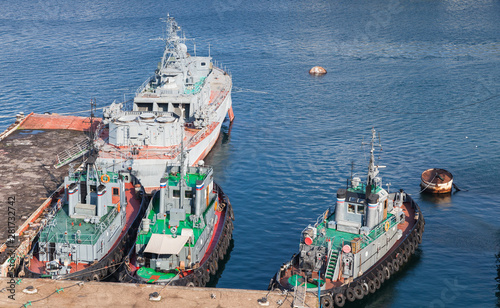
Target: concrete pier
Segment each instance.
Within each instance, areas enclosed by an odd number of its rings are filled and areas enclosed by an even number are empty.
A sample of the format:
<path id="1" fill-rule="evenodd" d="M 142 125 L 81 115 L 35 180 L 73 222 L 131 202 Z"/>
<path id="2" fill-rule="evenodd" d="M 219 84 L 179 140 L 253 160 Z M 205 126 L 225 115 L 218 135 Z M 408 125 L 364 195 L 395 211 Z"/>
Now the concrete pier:
<path id="1" fill-rule="evenodd" d="M 0 307 L 21 307 L 31 302 L 31 307 L 169 307 L 198 308 L 202 307 L 211 308 L 263 307 L 256 301 L 266 296 L 270 307 L 292 307 L 293 293 L 283 294 L 279 291 L 266 291 L 210 288 L 167 287 L 158 285 L 147 285 L 120 283 L 92 282 L 79 283 L 75 281 L 60 281 L 45 279 L 23 279 L 16 285 L 13 293 L 10 288 L 9 278 L 0 279 Z M 308 294 L 305 301 L 306 307 L 318 307 L 316 296 Z M 158 292 L 162 299 L 157 302 L 149 300 L 150 293 Z M 37 294 L 28 294 L 23 292 L 29 285 L 37 289 Z M 8 297 L 14 295 L 15 300 Z"/>
<path id="2" fill-rule="evenodd" d="M 0 245 L 6 241 L 8 236 L 13 234 L 12 230 L 16 230 L 27 221 L 28 217 L 42 205 L 47 199 L 63 182 L 65 177 L 68 173 L 68 164 L 56 170 L 55 166 L 57 154 L 74 146 L 77 142 L 86 138 L 86 132 L 90 128 L 90 119 L 83 117 L 31 114 L 25 117 L 20 118 L 4 132 L 0 134 L 0 176 L 2 180 L 0 184 Z M 7 259 L 6 251 L 3 246 L 0 250 L 0 265 Z M 19 234 L 19 241 L 23 241 L 29 234 Z"/>

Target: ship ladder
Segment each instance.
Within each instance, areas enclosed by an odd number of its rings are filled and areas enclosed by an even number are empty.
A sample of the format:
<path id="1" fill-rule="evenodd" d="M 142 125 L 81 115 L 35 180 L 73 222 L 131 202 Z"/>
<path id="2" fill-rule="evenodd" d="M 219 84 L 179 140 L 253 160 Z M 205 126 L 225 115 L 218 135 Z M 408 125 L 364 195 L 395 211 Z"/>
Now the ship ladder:
<path id="1" fill-rule="evenodd" d="M 86 138 L 81 141 L 77 143 L 72 147 L 57 154 L 57 160 L 55 165 L 53 166 L 57 169 L 63 166 L 84 155 L 89 151 L 89 139 Z"/>
<path id="2" fill-rule="evenodd" d="M 304 283 L 298 286 L 297 285 L 297 281 L 294 291 L 293 308 L 306 308 L 305 302 L 306 292 L 307 281 L 304 282 Z"/>
<path id="3" fill-rule="evenodd" d="M 332 279 L 334 275 L 335 270 L 339 252 L 332 249 L 330 254 L 328 262 L 326 271 L 325 272 L 325 278 L 330 279 Z"/>

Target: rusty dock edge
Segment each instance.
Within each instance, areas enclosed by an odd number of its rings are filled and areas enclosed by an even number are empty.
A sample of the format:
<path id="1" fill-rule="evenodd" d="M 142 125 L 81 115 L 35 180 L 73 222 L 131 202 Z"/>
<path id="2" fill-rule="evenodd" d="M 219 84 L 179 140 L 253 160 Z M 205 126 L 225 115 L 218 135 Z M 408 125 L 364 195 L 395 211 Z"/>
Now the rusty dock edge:
<path id="1" fill-rule="evenodd" d="M 187 308 L 204 307 L 209 308 L 258 307 L 262 307 L 257 300 L 267 297 L 269 305 L 266 307 L 292 307 L 293 294 L 284 294 L 278 291 L 272 291 L 206 288 L 196 288 L 139 284 L 100 282 L 83 282 L 43 279 L 22 279 L 14 283 L 15 287 L 14 292 L 0 292 L 0 307 L 21 307 L 26 304 L 35 307 L 182 307 Z M 318 307 L 318 298 L 308 293 L 305 303 L 310 307 Z M 10 284 L 9 279 L 0 279 L 0 289 L 9 288 Z M 156 291 L 161 298 L 158 302 L 150 300 L 150 295 Z M 13 293 L 15 299 L 9 298 Z"/>

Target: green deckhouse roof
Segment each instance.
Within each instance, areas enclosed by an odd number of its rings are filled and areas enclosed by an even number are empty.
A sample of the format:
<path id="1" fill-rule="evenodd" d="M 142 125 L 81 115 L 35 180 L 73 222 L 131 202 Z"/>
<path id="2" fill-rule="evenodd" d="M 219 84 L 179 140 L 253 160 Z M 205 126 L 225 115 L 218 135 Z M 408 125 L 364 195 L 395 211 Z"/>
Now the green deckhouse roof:
<path id="1" fill-rule="evenodd" d="M 167 215 L 166 219 L 156 219 L 155 223 L 150 225 L 150 229 L 147 233 L 142 230 L 141 229 L 137 240 L 137 244 L 147 244 L 149 241 L 153 233 L 160 234 L 172 234 L 169 228 L 169 215 Z M 196 242 L 201 234 L 205 228 L 194 228 L 193 224 L 188 217 L 192 214 L 186 214 L 186 217 L 184 221 L 179 221 L 179 225 L 176 232 L 176 235 L 181 235 L 182 229 L 185 228 L 193 229 L 194 237 Z M 154 217 L 159 213 L 159 198 L 154 198 L 152 208 L 147 217 L 152 222 L 154 221 Z M 207 208 L 204 214 L 214 205 L 215 200 L 213 200 Z M 170 184 L 170 178 L 169 181 Z"/>
<path id="2" fill-rule="evenodd" d="M 199 180 L 203 180 L 206 178 L 206 174 L 192 173 L 188 173 L 184 178 L 188 187 L 196 187 L 196 181 Z M 178 186 L 181 175 L 180 177 L 180 172 L 175 173 L 177 174 L 170 174 L 168 177 L 168 185 L 171 186 Z"/>
<path id="3" fill-rule="evenodd" d="M 367 237 L 363 237 L 362 235 L 358 234 L 345 232 L 334 229 L 329 229 L 323 221 L 315 227 L 319 230 L 325 229 L 326 233 L 324 237 L 319 236 L 314 239 L 313 244 L 318 246 L 327 245 L 326 241 L 332 241 L 332 250 L 340 250 L 343 245 L 349 244 L 355 239 L 363 239 L 361 243 L 361 250 L 374 240 L 384 233 L 384 229 L 386 222 L 389 222 L 389 229 L 396 225 L 396 217 L 392 214 L 388 213 L 387 218 L 383 221 L 370 232 Z M 334 213 L 328 217 L 327 221 L 334 221 Z"/>
<path id="4" fill-rule="evenodd" d="M 353 187 L 348 188 L 347 191 L 356 193 L 365 194 L 366 192 L 366 183 L 360 183 L 357 187 L 353 188 Z M 372 186 L 372 190 L 371 192 L 376 194 L 382 190 L 382 188 L 378 186 Z"/>

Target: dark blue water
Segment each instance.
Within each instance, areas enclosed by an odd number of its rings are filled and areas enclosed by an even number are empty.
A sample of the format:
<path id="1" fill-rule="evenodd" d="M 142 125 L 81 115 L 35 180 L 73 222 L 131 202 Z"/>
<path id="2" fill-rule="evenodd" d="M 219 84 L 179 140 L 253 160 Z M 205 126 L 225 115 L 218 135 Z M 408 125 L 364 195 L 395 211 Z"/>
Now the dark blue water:
<path id="1" fill-rule="evenodd" d="M 229 67 L 234 79 L 233 101 L 236 119 L 229 135 L 221 139 L 207 161 L 216 167 L 216 178 L 230 197 L 235 210 L 234 248 L 217 287 L 265 289 L 274 272 L 297 250 L 300 232 L 332 203 L 336 189 L 345 184 L 353 159 L 357 174 L 365 176 L 367 149 L 361 146 L 362 138 L 368 139 L 373 125 L 380 132 L 383 146 L 380 163 L 388 167 L 382 170 L 383 182 L 391 184 L 391 190 L 402 188 L 411 193 L 420 205 L 427 222 L 422 244 L 407 270 L 362 304 L 368 307 L 490 307 L 497 303 L 496 256 L 500 249 L 500 97 L 500 1 L 442 1 L 354 0 L 297 2 L 281 0 L 269 1 L 216 0 L 210 1 L 109 1 L 105 2 L 48 0 L 48 1 L 1 2 L 0 27 L 0 129 L 6 128 L 14 119 L 5 117 L 23 111 L 70 113 L 89 109 L 89 99 L 96 97 L 99 106 L 132 98 L 136 89 L 154 70 L 162 54 L 162 42 L 149 40 L 162 35 L 162 25 L 158 20 L 168 12 L 176 17 L 188 37 L 196 38 L 198 54 L 206 54 L 210 43 L 212 56 Z M 418 187 L 420 172 L 434 166 L 452 171 L 458 186 L 467 189 L 442 199 L 420 196 Z M 307 72 L 315 64 L 325 67 L 329 74 L 320 78 L 312 78 Z"/>

